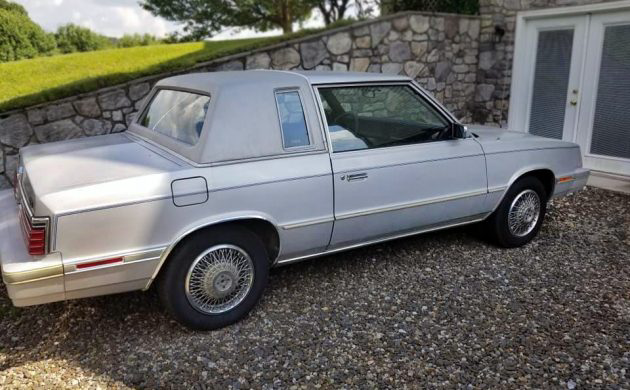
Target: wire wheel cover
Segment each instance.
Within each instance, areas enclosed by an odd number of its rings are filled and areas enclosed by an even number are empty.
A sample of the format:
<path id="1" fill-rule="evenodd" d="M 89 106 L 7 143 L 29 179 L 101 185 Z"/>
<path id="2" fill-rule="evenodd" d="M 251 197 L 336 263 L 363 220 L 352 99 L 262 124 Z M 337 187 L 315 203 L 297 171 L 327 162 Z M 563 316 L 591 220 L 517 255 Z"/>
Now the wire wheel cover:
<path id="1" fill-rule="evenodd" d="M 197 310 L 205 314 L 219 314 L 230 310 L 240 304 L 250 291 L 254 280 L 254 267 L 250 256 L 242 249 L 236 246 L 224 244 L 211 247 L 195 259 L 188 271 L 185 283 L 186 295 L 190 304 Z"/>
<path id="2" fill-rule="evenodd" d="M 518 194 L 512 202 L 508 214 L 508 225 L 510 233 L 515 236 L 522 237 L 527 235 L 532 232 L 536 225 L 540 216 L 541 204 L 539 195 L 534 191 L 530 189 L 527 189 Z"/>

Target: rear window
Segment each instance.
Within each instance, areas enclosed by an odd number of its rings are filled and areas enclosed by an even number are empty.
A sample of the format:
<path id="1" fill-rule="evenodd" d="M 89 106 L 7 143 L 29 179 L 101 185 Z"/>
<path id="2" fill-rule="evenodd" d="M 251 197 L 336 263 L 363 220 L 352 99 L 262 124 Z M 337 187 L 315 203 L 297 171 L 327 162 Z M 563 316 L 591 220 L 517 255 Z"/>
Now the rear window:
<path id="1" fill-rule="evenodd" d="M 199 140 L 210 100 L 209 96 L 197 94 L 189 92 L 162 89 L 155 94 L 139 122 L 142 126 L 187 144 L 192 145 L 196 144 Z"/>

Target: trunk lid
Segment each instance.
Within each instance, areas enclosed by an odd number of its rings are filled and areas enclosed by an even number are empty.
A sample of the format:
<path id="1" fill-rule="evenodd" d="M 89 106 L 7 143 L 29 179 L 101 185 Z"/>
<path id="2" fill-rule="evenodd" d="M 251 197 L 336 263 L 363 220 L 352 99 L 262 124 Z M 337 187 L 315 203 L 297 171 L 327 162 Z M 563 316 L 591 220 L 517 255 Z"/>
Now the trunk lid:
<path id="1" fill-rule="evenodd" d="M 185 168 L 186 164 L 174 157 L 168 158 L 145 145 L 124 134 L 112 134 L 53 143 L 28 146 L 20 151 L 21 162 L 30 188 L 33 192 L 35 213 L 44 215 L 86 208 L 99 207 L 132 200 L 170 190 L 165 184 L 172 173 Z"/>

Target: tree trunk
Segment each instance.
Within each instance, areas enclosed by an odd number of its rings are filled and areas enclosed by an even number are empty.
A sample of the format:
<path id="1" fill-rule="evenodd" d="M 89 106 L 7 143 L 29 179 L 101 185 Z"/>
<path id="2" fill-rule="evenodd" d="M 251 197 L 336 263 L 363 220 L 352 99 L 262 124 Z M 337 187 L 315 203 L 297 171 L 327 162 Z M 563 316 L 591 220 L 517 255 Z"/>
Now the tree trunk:
<path id="1" fill-rule="evenodd" d="M 290 6 L 290 0 L 281 0 L 282 7 L 281 12 L 281 26 L 284 34 L 291 33 L 292 31 L 292 22 Z"/>

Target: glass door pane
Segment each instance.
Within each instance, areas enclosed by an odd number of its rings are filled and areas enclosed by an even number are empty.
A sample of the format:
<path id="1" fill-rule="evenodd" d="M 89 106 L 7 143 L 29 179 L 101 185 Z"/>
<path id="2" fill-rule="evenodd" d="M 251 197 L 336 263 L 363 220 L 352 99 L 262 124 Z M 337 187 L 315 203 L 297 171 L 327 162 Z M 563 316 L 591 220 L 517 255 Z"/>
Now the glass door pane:
<path id="1" fill-rule="evenodd" d="M 600 155 L 630 159 L 630 25 L 614 25 L 605 27 L 598 86 L 590 149 L 590 153 Z"/>
<path id="2" fill-rule="evenodd" d="M 574 29 L 566 29 L 539 31 L 538 41 L 535 64 L 534 77 L 529 126 L 529 133 L 537 135 L 552 138 L 562 139 L 565 121 L 567 95 L 569 86 L 569 78 L 571 69 Z"/>

